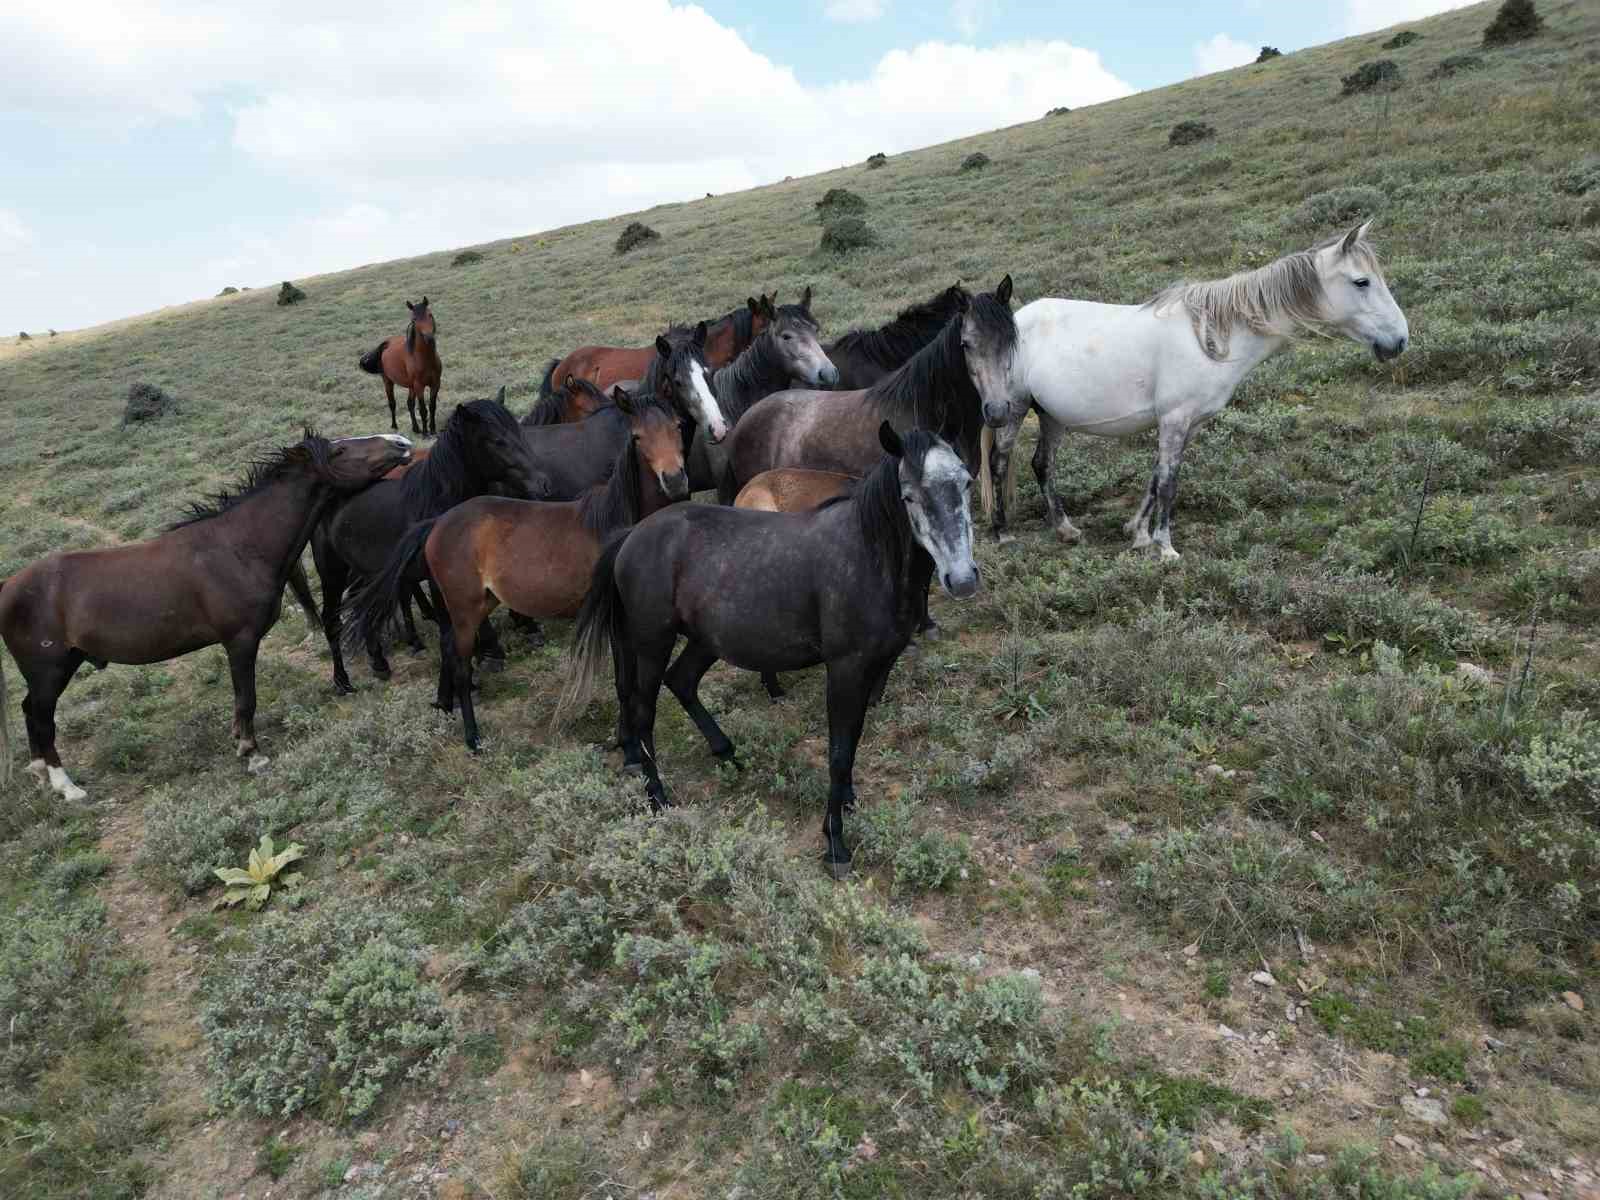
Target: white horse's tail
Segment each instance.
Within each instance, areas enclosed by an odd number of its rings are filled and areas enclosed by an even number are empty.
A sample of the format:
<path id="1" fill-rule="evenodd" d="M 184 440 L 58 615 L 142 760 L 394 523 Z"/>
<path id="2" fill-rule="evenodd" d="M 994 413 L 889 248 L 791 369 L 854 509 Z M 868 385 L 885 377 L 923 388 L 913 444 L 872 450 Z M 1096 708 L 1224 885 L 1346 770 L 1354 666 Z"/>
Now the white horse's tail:
<path id="1" fill-rule="evenodd" d="M 990 467 L 993 446 L 995 439 L 994 430 L 986 424 L 980 434 L 980 501 L 985 520 L 992 522 L 996 497 Z M 1003 484 L 1003 493 L 1008 514 L 1014 511 L 1017 503 L 1018 487 L 1019 456 L 1014 453 L 1008 459 L 1006 477 Z"/>

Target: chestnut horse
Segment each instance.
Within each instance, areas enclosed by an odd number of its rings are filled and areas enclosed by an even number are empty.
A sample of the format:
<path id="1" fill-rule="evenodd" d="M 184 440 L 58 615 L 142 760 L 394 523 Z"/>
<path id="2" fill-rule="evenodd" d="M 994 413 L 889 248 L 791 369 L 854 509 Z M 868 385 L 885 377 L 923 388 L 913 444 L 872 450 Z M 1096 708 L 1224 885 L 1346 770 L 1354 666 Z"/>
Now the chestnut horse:
<path id="1" fill-rule="evenodd" d="M 382 376 L 391 417 L 391 429 L 398 429 L 394 388 L 397 383 L 408 388 L 408 409 L 411 419 L 412 432 L 425 436 L 437 433 L 436 412 L 442 365 L 437 352 L 435 321 L 425 294 L 418 304 L 405 303 L 412 317 L 403 338 L 388 338 L 359 360 L 360 368 L 368 373 Z M 422 407 L 422 427 L 418 427 L 417 410 Z M 425 399 L 424 389 L 430 393 Z"/>
<path id="2" fill-rule="evenodd" d="M 535 428 L 549 425 L 581 422 L 611 403 L 608 396 L 590 381 L 570 375 L 560 389 L 548 388 L 549 376 L 559 360 L 553 360 L 548 365 L 545 378 L 540 387 L 539 397 L 534 406 L 519 422 L 525 428 Z"/>
<path id="3" fill-rule="evenodd" d="M 548 367 L 539 392 L 541 400 L 574 376 L 585 379 L 607 393 L 618 383 L 643 379 L 652 362 L 654 347 L 632 348 L 585 346 L 577 349 Z M 712 369 L 722 367 L 738 356 L 775 317 L 775 298 L 763 294 L 759 299 L 748 298 L 745 306 L 737 308 L 718 320 L 699 323 L 707 328 L 703 350 L 706 363 Z M 693 327 L 673 325 L 664 334 L 668 340 L 675 341 L 691 334 Z"/>
<path id="4" fill-rule="evenodd" d="M 391 621 L 407 587 L 419 576 L 419 558 L 444 604 L 439 613 L 441 657 L 437 707 L 452 712 L 455 697 L 461 701 L 466 747 L 477 751 L 480 742 L 471 693 L 471 660 L 478 633 L 498 604 L 530 617 L 561 618 L 578 614 L 602 546 L 610 536 L 689 494 L 677 414 L 672 407 L 652 394 L 631 395 L 618 386 L 612 394 L 617 411 L 626 416 L 630 432 L 617 453 L 609 479 L 572 502 L 551 502 L 482 497 L 462 503 L 434 520 L 413 525 L 379 576 L 353 600 L 348 637 L 354 645 L 374 638 Z"/>
<path id="5" fill-rule="evenodd" d="M 182 521 L 153 539 L 131 545 L 48 556 L 0 583 L 0 634 L 18 665 L 29 689 L 22 703 L 31 755 L 29 770 L 67 800 L 82 801 L 86 795 L 65 772 L 55 746 L 57 702 L 82 662 L 144 664 L 167 660 L 218 643 L 226 650 L 234 691 L 233 733 L 241 759 L 255 753 L 256 662 L 260 641 L 278 618 L 285 584 L 325 506 L 336 496 L 364 489 L 409 455 L 410 442 L 394 435 L 328 441 L 308 431 L 302 440 L 253 463 L 236 489 L 194 506 Z M 12 768 L 4 670 L 0 663 L 0 782 L 9 782 Z"/>
<path id="6" fill-rule="evenodd" d="M 858 477 L 839 472 L 802 468 L 779 468 L 759 473 L 739 491 L 733 507 L 775 512 L 797 512 L 809 510 L 847 491 Z"/>

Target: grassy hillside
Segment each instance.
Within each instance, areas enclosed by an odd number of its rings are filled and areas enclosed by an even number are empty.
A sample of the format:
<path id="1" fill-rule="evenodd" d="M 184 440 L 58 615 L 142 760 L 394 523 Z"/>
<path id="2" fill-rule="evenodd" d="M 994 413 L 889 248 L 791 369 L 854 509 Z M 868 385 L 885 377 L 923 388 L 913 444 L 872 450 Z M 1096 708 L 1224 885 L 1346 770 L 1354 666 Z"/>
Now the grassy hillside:
<path id="1" fill-rule="evenodd" d="M 453 251 L 299 282 L 305 303 L 275 307 L 276 284 L 75 334 L 0 343 L 0 575 L 50 551 L 141 537 L 304 423 L 347 434 L 386 426 L 380 388 L 355 359 L 404 323 L 403 298 L 433 300 L 450 402 L 507 390 L 525 406 L 544 359 L 582 342 L 642 343 L 669 319 L 717 315 L 754 292 L 812 287 L 827 332 L 879 320 L 957 279 L 986 289 L 1009 270 L 1022 300 L 1054 294 L 1137 302 L 1172 280 L 1254 266 L 1370 215 L 1414 346 L 1391 366 L 1350 343 L 1312 340 L 1261 367 L 1190 452 L 1179 500 L 1178 565 L 1127 554 L 1120 526 L 1150 470 L 1153 443 L 1070 440 L 1055 475 L 1087 542 L 1059 545 L 1026 478 L 1015 545 L 981 547 L 986 590 L 969 605 L 935 601 L 948 637 L 901 662 L 862 742 L 856 882 L 834 886 L 817 867 L 827 753 L 820 672 L 792 676 L 790 699 L 769 707 L 756 678 L 718 667 L 703 693 L 741 749 L 743 775 L 718 774 L 681 710 L 663 702 L 658 745 L 679 809 L 653 820 L 607 753 L 608 700 L 557 735 L 547 719 L 564 674 L 565 626 L 483 683 L 484 754 L 464 754 L 456 722 L 429 709 L 433 660 L 398 657 L 388 685 L 352 663 L 358 696 L 334 699 L 325 655 L 291 612 L 263 646 L 259 730 L 271 767 L 250 776 L 231 757 L 224 655 L 82 674 L 62 702 L 60 748 L 91 801 L 64 805 L 18 780 L 0 804 L 0 1195 L 121 1197 L 1288 1196 L 1594 1195 L 1600 1152 L 1600 647 L 1600 3 L 1541 3 L 1547 31 L 1507 50 L 1479 48 L 1491 4 L 1413 24 L 1421 39 L 1388 51 L 1387 31 L 862 167 L 649 212 L 661 240 L 617 258 L 621 218 L 481 246 L 482 261 L 452 267 Z M 263 833 L 305 844 L 304 884 L 260 913 L 216 912 L 215 865 L 239 865 Z M 833 185 L 861 193 L 881 248 L 823 257 L 812 205 Z M 121 404 L 135 380 L 167 388 L 179 412 L 124 430 Z M 1340 78 L 1382 57 L 1400 65 L 1398 91 L 1341 99 Z M 1170 127 L 1191 118 L 1216 127 L 1210 141 L 1169 149 Z"/>

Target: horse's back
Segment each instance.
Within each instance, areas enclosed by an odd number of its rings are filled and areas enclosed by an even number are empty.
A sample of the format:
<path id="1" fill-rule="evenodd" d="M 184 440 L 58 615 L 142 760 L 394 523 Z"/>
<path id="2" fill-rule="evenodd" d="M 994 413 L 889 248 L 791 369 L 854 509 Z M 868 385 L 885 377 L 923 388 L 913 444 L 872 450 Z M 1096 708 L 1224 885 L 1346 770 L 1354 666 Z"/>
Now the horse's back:
<path id="1" fill-rule="evenodd" d="M 843 493 L 856 481 L 856 477 L 844 473 L 803 468 L 778 468 L 758 474 L 738 494 L 733 507 L 771 512 L 799 512 L 809 510 Z"/>
<path id="2" fill-rule="evenodd" d="M 882 454 L 875 440 L 876 422 L 871 422 L 874 435 L 869 446 L 860 438 L 858 426 L 863 426 L 862 391 L 842 392 L 793 389 L 772 394 L 755 404 L 735 425 L 729 452 L 736 483 L 741 487 L 760 473 L 777 468 L 794 467 L 834 471 L 854 475 L 864 474 Z"/>

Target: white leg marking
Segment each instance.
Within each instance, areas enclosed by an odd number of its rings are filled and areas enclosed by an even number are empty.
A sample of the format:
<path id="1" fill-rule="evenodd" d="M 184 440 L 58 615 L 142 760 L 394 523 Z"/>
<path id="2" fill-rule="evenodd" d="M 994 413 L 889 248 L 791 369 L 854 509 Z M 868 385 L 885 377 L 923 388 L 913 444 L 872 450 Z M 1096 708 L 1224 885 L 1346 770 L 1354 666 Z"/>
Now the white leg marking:
<path id="1" fill-rule="evenodd" d="M 66 800 L 74 802 L 81 801 L 87 798 L 87 793 L 73 782 L 63 768 L 53 766 L 48 768 L 50 786 Z"/>
<path id="2" fill-rule="evenodd" d="M 1133 530 L 1134 534 L 1134 539 L 1132 544 L 1134 549 L 1142 549 L 1152 545 L 1152 538 L 1148 528 L 1140 527 Z"/>
<path id="3" fill-rule="evenodd" d="M 1066 542 L 1079 542 L 1083 536 L 1082 531 L 1072 523 L 1069 517 L 1063 515 L 1056 528 L 1057 535 Z"/>
<path id="4" fill-rule="evenodd" d="M 30 761 L 27 767 L 28 771 L 37 779 L 40 784 L 48 786 L 49 782 L 47 767 L 44 759 L 38 758 Z"/>

